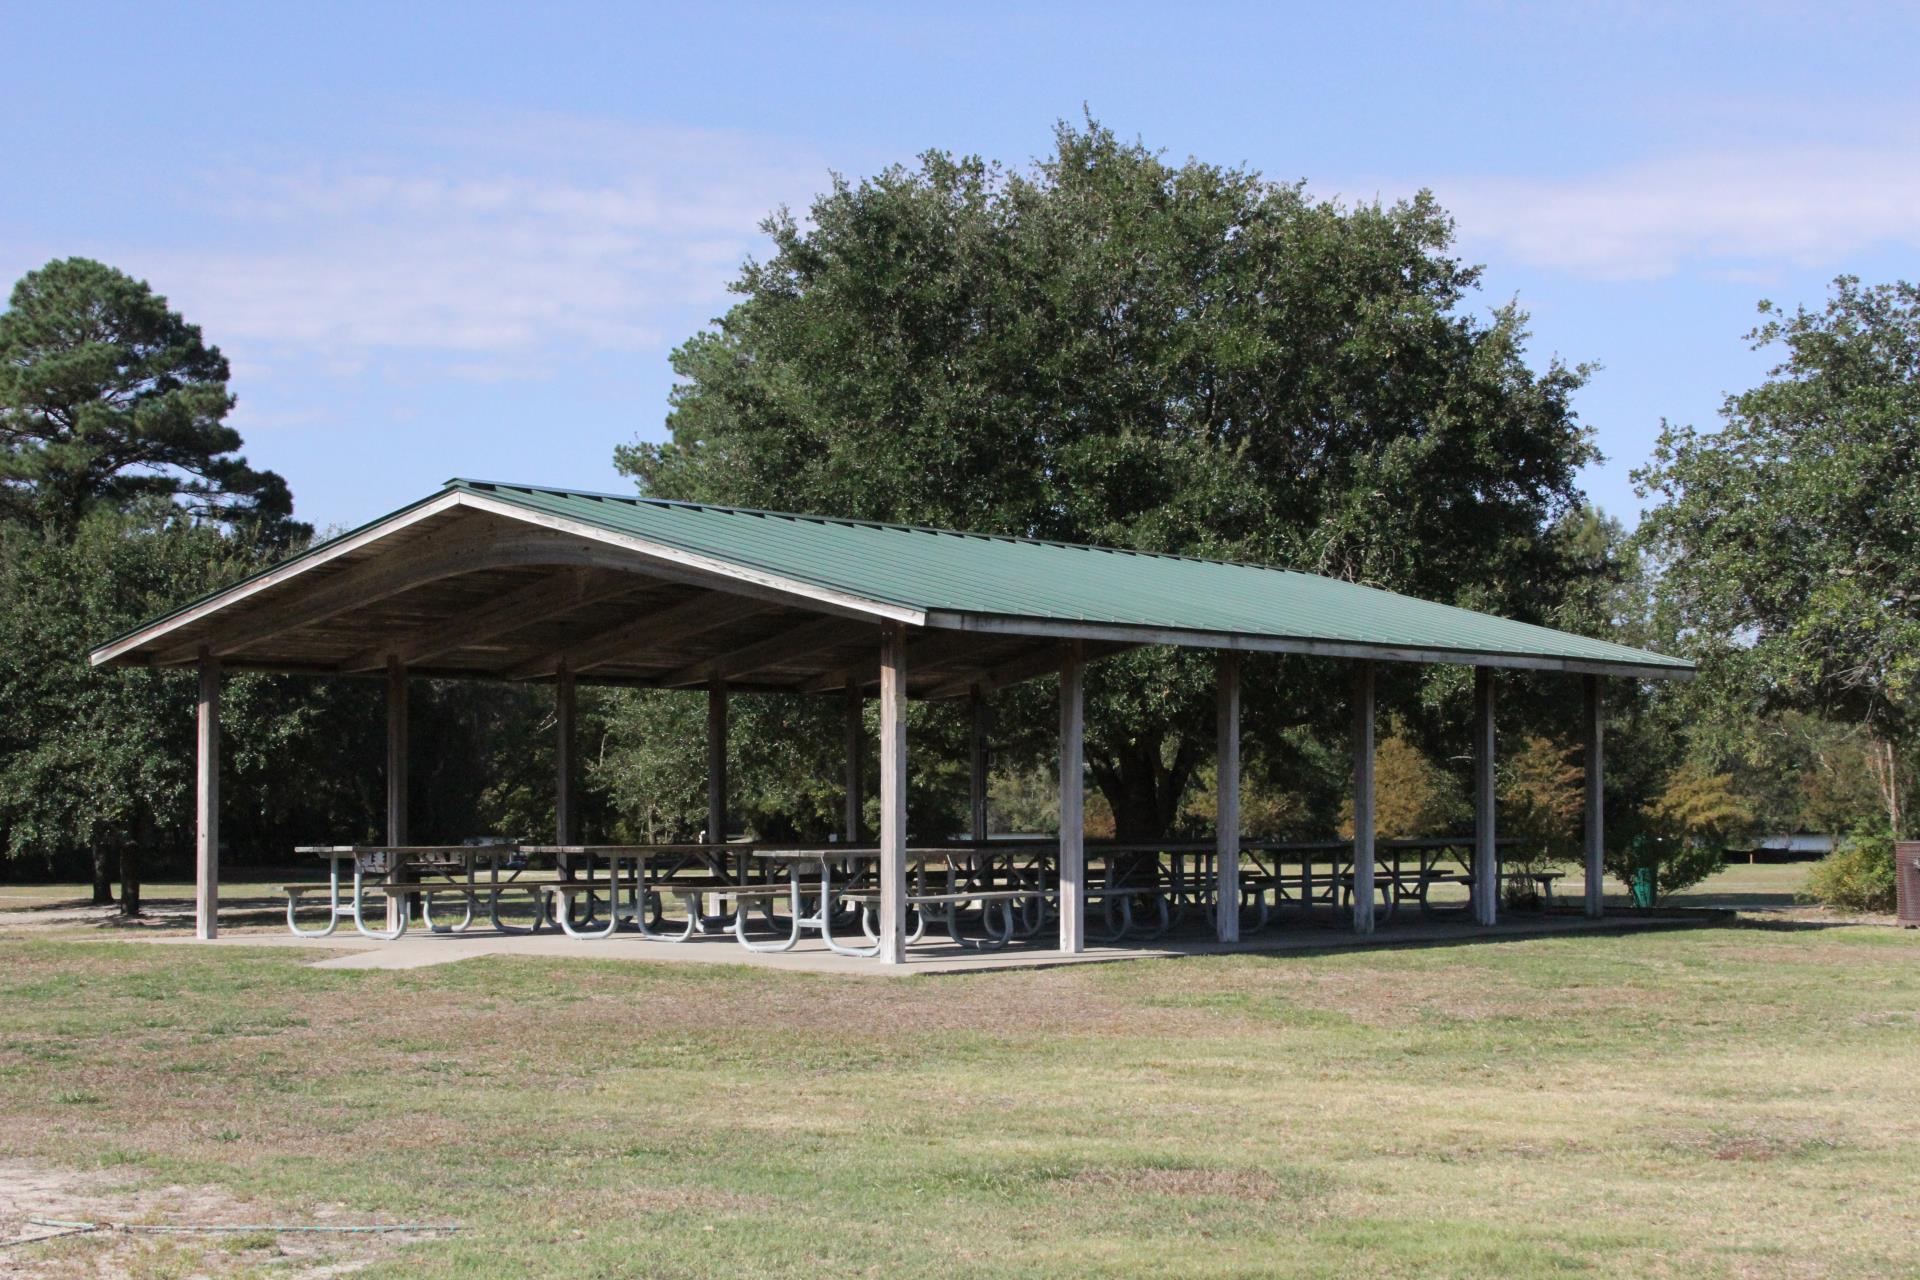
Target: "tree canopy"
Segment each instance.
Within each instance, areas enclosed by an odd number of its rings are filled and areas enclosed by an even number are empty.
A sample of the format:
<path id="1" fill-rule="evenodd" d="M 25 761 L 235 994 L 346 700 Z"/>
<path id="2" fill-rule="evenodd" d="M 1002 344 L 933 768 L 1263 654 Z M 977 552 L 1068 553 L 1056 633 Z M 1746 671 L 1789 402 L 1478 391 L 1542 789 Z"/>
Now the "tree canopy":
<path id="1" fill-rule="evenodd" d="M 839 180 L 812 205 L 806 225 L 786 211 L 767 221 L 773 255 L 742 270 L 731 311 L 676 351 L 669 441 L 622 447 L 616 462 L 652 494 L 1276 563 L 1543 621 L 1561 594 L 1569 563 L 1545 532 L 1580 504 L 1576 472 L 1596 455 L 1570 403 L 1586 372 L 1551 360 L 1538 372 L 1525 360 L 1525 317 L 1512 305 L 1469 314 L 1479 272 L 1451 256 L 1452 223 L 1427 194 L 1399 204 L 1343 207 L 1245 170 L 1190 161 L 1178 166 L 1094 123 L 1058 128 L 1055 151 L 1026 172 L 936 152 L 857 184 Z M 1193 770 L 1210 754 L 1210 666 L 1190 657 L 1145 652 L 1099 663 L 1089 678 L 1089 767 L 1125 836 L 1161 834 L 1175 821 Z M 1250 679 L 1249 716 L 1270 716 L 1268 738 L 1329 708 L 1272 675 Z"/>
<path id="2" fill-rule="evenodd" d="M 290 535 L 291 494 L 281 476 L 251 468 L 239 454 L 241 436 L 223 421 L 233 406 L 226 358 L 145 283 L 90 259 L 72 258 L 50 262 L 18 280 L 0 320 L 0 515 L 70 532 L 97 505 L 126 510 L 141 498 L 159 496 L 179 501 L 197 517 L 225 522 L 246 521 L 274 526 L 282 542 Z"/>
<path id="3" fill-rule="evenodd" d="M 1863 726 L 1875 741 L 1868 755 L 1892 827 L 1903 830 L 1906 781 L 1896 763 L 1912 742 L 1920 703 L 1920 433 L 1920 288 L 1905 282 L 1871 288 L 1841 276 L 1824 310 L 1787 310 L 1762 302 L 1762 323 L 1748 335 L 1756 349 L 1783 347 L 1785 356 L 1762 385 L 1727 399 L 1717 432 L 1668 425 L 1649 465 L 1635 474 L 1643 492 L 1655 498 L 1640 534 L 1662 563 L 1662 587 L 1723 711 L 1749 723 L 1768 710 L 1801 709 Z"/>

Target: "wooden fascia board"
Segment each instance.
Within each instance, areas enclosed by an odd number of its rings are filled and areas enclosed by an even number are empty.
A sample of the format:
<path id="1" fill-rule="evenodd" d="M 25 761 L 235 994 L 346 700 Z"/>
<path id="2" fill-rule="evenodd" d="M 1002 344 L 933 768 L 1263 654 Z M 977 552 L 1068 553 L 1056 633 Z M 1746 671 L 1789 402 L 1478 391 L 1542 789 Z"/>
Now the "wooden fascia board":
<path id="1" fill-rule="evenodd" d="M 1591 674 L 1650 680 L 1689 680 L 1695 676 L 1694 668 L 1594 659 L 1561 658 L 1539 655 L 1369 644 L 1298 637 L 1256 636 L 1140 625 L 1008 617 L 937 610 L 927 613 L 928 630 L 943 629 L 1007 635 L 1029 635 L 1066 639 L 1109 640 L 1141 645 L 1161 645 L 1199 649 L 1291 653 L 1333 657 Z"/>
<path id="2" fill-rule="evenodd" d="M 861 597 L 853 593 L 809 583 L 706 555 L 544 512 L 531 511 L 516 504 L 463 491 L 455 495 L 463 505 L 616 546 L 656 564 L 708 577 L 711 585 L 743 594 L 771 591 L 774 602 L 854 617 L 892 620 L 913 626 L 923 625 L 927 613 L 918 608 Z"/>
<path id="3" fill-rule="evenodd" d="M 91 651 L 90 664 L 99 667 L 214 613 L 232 606 L 370 544 L 397 531 L 460 506 L 461 494 L 449 492 L 288 562 L 212 596 L 190 608 Z"/>

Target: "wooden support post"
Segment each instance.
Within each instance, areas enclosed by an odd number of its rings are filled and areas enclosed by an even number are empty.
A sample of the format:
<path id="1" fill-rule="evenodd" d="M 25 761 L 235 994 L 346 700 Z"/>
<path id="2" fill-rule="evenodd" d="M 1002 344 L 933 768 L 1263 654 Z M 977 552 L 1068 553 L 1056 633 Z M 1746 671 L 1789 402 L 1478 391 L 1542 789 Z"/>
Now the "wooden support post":
<path id="1" fill-rule="evenodd" d="M 1587 674 L 1584 678 L 1586 744 L 1585 749 L 1585 820 L 1584 841 L 1585 863 L 1584 906 L 1586 916 L 1599 919 L 1603 914 L 1604 864 L 1604 782 L 1603 697 L 1600 676 Z"/>
<path id="2" fill-rule="evenodd" d="M 984 691 L 976 684 L 970 694 L 970 839 L 976 843 L 985 843 L 988 833 L 988 770 L 989 710 Z"/>
<path id="3" fill-rule="evenodd" d="M 862 792 L 864 720 L 863 696 L 858 680 L 849 679 L 845 691 L 845 758 L 843 840 L 855 845 L 860 841 L 863 813 L 863 796 Z"/>
<path id="4" fill-rule="evenodd" d="M 728 694 L 725 682 L 717 678 L 708 683 L 707 732 L 707 807 L 706 842 L 721 845 L 726 842 L 728 780 L 727 774 L 728 736 Z"/>
<path id="5" fill-rule="evenodd" d="M 907 812 L 906 653 L 904 630 L 901 624 L 890 622 L 882 624 L 880 675 L 880 885 L 879 960 L 884 964 L 904 963 L 907 882 L 906 871 Z"/>
<path id="6" fill-rule="evenodd" d="M 1476 923 L 1492 926 L 1497 920 L 1500 884 L 1496 838 L 1495 752 L 1496 748 L 1494 683 L 1491 668 L 1477 667 L 1475 680 L 1474 775 L 1475 850 L 1473 865 L 1473 897 Z"/>
<path id="7" fill-rule="evenodd" d="M 1218 655 L 1216 765 L 1217 778 L 1216 841 L 1216 933 L 1221 942 L 1237 942 L 1240 938 L 1240 676 L 1238 654 L 1224 650 Z"/>
<path id="8" fill-rule="evenodd" d="M 405 846 L 410 842 L 408 803 L 408 709 L 408 681 L 406 669 L 397 656 L 390 656 L 387 663 L 387 844 L 394 846 Z M 412 901 L 406 897 L 390 894 L 387 899 L 387 929 L 395 929 L 412 907 Z"/>
<path id="9" fill-rule="evenodd" d="M 556 698 L 555 783 L 556 787 L 555 842 L 562 845 L 574 844 L 577 838 L 576 793 L 576 726 L 577 708 L 576 681 L 573 672 L 563 665 L 556 674 Z"/>
<path id="10" fill-rule="evenodd" d="M 218 936 L 219 871 L 220 708 L 221 668 L 219 660 L 203 652 L 199 666 L 196 769 L 197 793 L 196 820 L 196 937 L 208 941 Z"/>
<path id="11" fill-rule="evenodd" d="M 1059 949 L 1072 955 L 1085 951 L 1084 744 L 1083 651 L 1079 642 L 1069 642 L 1060 667 L 1059 862 Z"/>
<path id="12" fill-rule="evenodd" d="M 1375 665 L 1365 659 L 1357 664 L 1353 702 L 1353 813 L 1354 829 L 1353 872 L 1353 930 L 1359 934 L 1371 934 L 1375 926 L 1376 837 L 1375 772 Z"/>

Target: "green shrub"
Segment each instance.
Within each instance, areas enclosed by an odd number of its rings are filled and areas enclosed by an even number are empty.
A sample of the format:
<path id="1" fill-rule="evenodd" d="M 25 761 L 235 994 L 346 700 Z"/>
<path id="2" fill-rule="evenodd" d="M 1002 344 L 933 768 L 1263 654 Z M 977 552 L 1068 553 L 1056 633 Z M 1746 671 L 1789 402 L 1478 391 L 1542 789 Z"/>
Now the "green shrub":
<path id="1" fill-rule="evenodd" d="M 1835 851 L 1817 863 L 1811 871 L 1805 896 L 1837 910 L 1849 912 L 1891 912 L 1895 909 L 1896 881 L 1893 838 L 1889 830 L 1859 829 L 1842 841 Z"/>
<path id="2" fill-rule="evenodd" d="M 1608 850 L 1605 857 L 1605 868 L 1631 892 L 1641 867 L 1651 867 L 1654 872 L 1654 891 L 1656 904 L 1673 894 L 1693 886 L 1719 872 L 1724 866 L 1724 842 L 1718 839 L 1684 836 L 1659 836 L 1645 831 L 1625 844 Z"/>
<path id="3" fill-rule="evenodd" d="M 1720 872 L 1724 866 L 1724 840 L 1695 837 L 1671 843 L 1663 849 L 1656 873 L 1656 893 L 1658 901 L 1663 901 L 1670 895 L 1692 887 Z"/>

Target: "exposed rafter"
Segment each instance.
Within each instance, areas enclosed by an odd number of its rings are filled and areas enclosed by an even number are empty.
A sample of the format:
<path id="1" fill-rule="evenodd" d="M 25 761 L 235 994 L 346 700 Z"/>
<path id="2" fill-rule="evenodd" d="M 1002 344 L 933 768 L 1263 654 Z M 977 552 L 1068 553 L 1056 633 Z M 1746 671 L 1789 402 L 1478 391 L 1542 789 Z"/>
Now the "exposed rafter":
<path id="1" fill-rule="evenodd" d="M 554 674 L 562 664 L 577 674 L 666 639 L 697 634 L 730 624 L 765 610 L 768 606 L 752 598 L 713 592 L 672 607 L 647 613 L 510 667 L 502 673 L 509 679 L 531 679 Z"/>
<path id="2" fill-rule="evenodd" d="M 936 686 L 922 696 L 935 700 L 963 695 L 978 686 L 984 693 L 1057 671 L 1063 659 L 1063 642 L 1053 641 L 992 666 L 979 669 Z M 1089 661 L 1138 647 L 1132 644 L 1081 642 L 1081 653 L 1084 660 Z"/>
<path id="3" fill-rule="evenodd" d="M 536 564 L 613 563 L 616 558 L 602 549 L 562 535 L 536 530 L 503 533 L 497 525 L 475 529 L 462 527 L 426 536 L 420 543 L 358 564 L 337 573 L 291 608 L 278 608 L 264 601 L 250 620 L 216 631 L 209 638 L 159 653 L 154 660 L 161 665 L 190 660 L 204 647 L 216 657 L 232 653 L 274 636 L 320 622 L 439 580 L 469 572 Z"/>
<path id="4" fill-rule="evenodd" d="M 777 635 L 730 652 L 682 666 L 659 677 L 657 683 L 661 688 L 703 684 L 714 678 L 729 679 L 767 667 L 801 659 L 873 634 L 876 627 L 840 618 L 827 618 L 788 629 Z"/>
<path id="5" fill-rule="evenodd" d="M 448 651 L 488 641 L 528 625 L 636 591 L 650 583 L 631 575 L 595 575 L 587 569 L 567 568 L 446 621 L 433 623 L 364 650 L 341 663 L 342 671 L 357 672 L 381 667 L 391 655 L 407 665 L 425 661 Z"/>
<path id="6" fill-rule="evenodd" d="M 981 637 L 966 632 L 944 631 L 914 631 L 910 633 L 906 653 L 910 679 L 927 670 L 945 670 L 955 659 L 975 657 L 984 644 Z M 858 661 L 822 674 L 799 685 L 799 692 L 812 693 L 843 691 L 850 682 L 861 687 L 876 685 L 880 678 L 880 651 L 876 629 L 872 652 Z"/>

